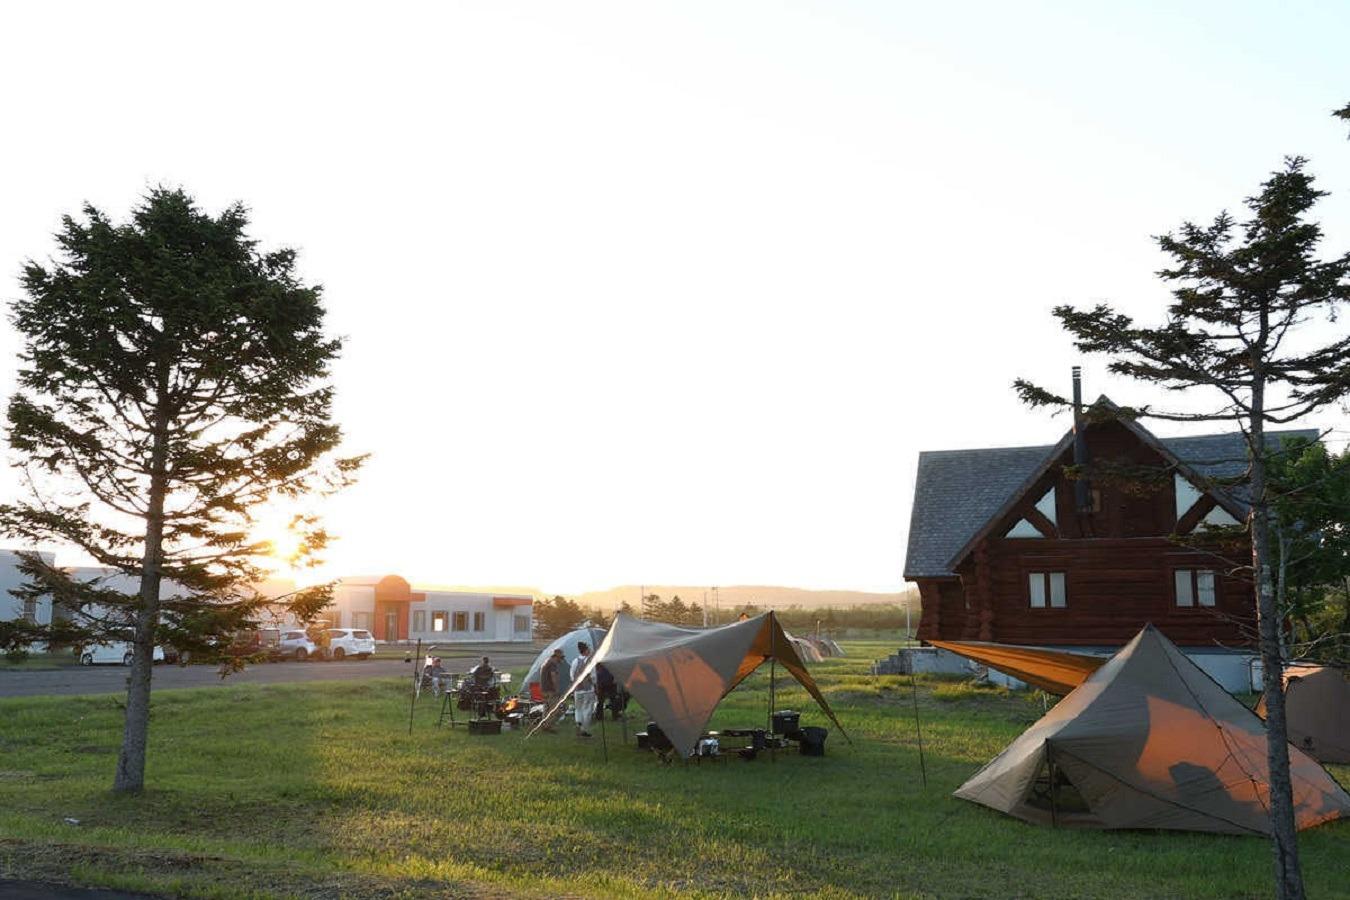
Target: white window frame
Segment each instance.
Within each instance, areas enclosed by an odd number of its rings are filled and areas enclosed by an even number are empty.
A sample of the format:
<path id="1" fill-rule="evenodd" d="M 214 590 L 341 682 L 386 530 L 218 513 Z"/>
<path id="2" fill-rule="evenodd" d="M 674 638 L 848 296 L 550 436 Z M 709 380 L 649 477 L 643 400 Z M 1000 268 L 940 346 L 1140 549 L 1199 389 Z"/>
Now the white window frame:
<path id="1" fill-rule="evenodd" d="M 1029 607 L 1036 609 L 1067 609 L 1067 577 L 1065 571 L 1054 571 L 1046 572 L 1028 572 Z"/>
<path id="2" fill-rule="evenodd" d="M 1218 575 L 1214 569 L 1179 569 L 1174 570 L 1173 581 L 1174 603 L 1177 608 L 1189 609 L 1194 608 L 1214 608 L 1217 604 Z"/>

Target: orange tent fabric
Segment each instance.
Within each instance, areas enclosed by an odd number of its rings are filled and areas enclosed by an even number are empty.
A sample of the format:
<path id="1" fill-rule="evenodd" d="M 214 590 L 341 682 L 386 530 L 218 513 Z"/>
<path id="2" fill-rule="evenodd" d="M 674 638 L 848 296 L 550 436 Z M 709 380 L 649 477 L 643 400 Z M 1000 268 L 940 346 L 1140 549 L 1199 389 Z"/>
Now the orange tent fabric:
<path id="1" fill-rule="evenodd" d="M 1048 692 L 1061 696 L 1069 694 L 1106 662 L 1106 658 L 1040 648 L 979 642 L 960 642 L 929 640 L 931 645 L 976 661 Z"/>
<path id="2" fill-rule="evenodd" d="M 1264 722 L 1210 678 L 1154 627 L 1148 625 L 1126 646 L 955 792 L 956 796 L 1034 823 L 1109 829 L 1163 829 L 1245 834 L 1269 833 L 1269 773 Z M 1319 763 L 1293 745 L 1289 749 L 1296 826 L 1302 829 L 1350 815 L 1350 796 Z"/>

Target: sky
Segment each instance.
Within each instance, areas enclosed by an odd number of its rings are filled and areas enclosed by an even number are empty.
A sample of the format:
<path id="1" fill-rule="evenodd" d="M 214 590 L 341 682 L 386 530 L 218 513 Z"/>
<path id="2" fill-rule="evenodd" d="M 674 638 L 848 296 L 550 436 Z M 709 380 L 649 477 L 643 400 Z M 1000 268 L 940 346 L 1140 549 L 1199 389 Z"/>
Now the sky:
<path id="1" fill-rule="evenodd" d="M 1286 154 L 1304 154 L 1331 197 L 1320 206 L 1328 255 L 1350 250 L 1350 140 L 1329 112 L 1350 102 L 1349 7 L 1342 3 L 778 2 L 325 4 L 29 3 L 1 8 L 0 301 L 16 299 L 21 262 L 50 255 L 59 218 L 87 201 L 122 219 L 151 185 L 184 186 L 209 211 L 242 200 L 264 245 L 297 247 L 303 277 L 323 285 L 331 329 L 347 341 L 334 377 L 347 449 L 372 455 L 357 486 L 317 507 L 338 539 L 322 575 L 399 573 L 422 583 L 527 585 L 563 593 L 630 583 L 765 584 L 898 591 L 919 450 L 1053 443 L 1068 423 L 1019 404 L 1010 383 L 1021 376 L 1067 391 L 1070 366 L 1083 364 L 1088 392 L 1135 404 L 1155 397 L 1078 355 L 1049 313 L 1055 304 L 1108 302 L 1153 321 L 1167 302 L 1154 235 L 1240 205 Z M 1335 410 L 1311 421 L 1344 447 L 1350 416 Z M 0 356 L 12 360 L 20 341 L 0 325 Z M 0 497 L 19 496 L 17 476 L 0 471 Z M 0 393 L 13 392 L 14 364 L 0 367 Z"/>

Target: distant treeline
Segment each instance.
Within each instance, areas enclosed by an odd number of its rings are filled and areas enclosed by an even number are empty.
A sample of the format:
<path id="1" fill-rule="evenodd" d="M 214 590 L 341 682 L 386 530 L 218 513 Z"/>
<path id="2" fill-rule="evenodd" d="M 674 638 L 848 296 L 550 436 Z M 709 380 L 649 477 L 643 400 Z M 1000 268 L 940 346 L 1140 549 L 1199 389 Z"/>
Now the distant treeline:
<path id="1" fill-rule="evenodd" d="M 812 633 L 819 627 L 822 633 L 862 631 L 902 631 L 909 625 L 917 629 L 919 612 L 917 605 L 911 610 L 909 622 L 904 604 L 866 604 L 847 607 L 827 607 L 807 608 L 797 605 L 773 609 L 784 627 L 791 632 Z M 565 633 L 588 621 L 597 627 L 608 627 L 614 614 L 593 606 L 583 606 L 565 597 L 556 596 L 551 599 L 535 602 L 534 613 L 536 637 L 548 640 Z M 696 603 L 687 603 L 677 595 L 665 599 L 656 594 L 643 596 L 641 608 L 625 602 L 616 611 L 650 621 L 697 627 L 705 625 L 703 605 Z M 769 609 L 750 604 L 735 609 L 707 610 L 707 625 L 712 626 L 733 622 L 743 615 L 752 617 Z"/>

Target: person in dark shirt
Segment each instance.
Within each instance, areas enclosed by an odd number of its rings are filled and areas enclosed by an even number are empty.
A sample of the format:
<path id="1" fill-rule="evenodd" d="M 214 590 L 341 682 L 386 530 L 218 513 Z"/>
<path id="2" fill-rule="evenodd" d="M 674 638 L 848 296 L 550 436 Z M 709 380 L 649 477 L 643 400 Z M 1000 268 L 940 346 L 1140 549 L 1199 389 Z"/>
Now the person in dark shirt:
<path id="1" fill-rule="evenodd" d="M 565 688 L 563 681 L 563 672 L 566 661 L 562 648 L 556 648 L 540 670 L 540 686 L 546 710 L 552 710 L 558 703 Z M 541 724 L 541 731 L 555 732 L 554 724 L 562 711 L 559 707 Z"/>
<path id="2" fill-rule="evenodd" d="M 475 685 L 480 688 L 487 688 L 494 684 L 495 671 L 491 665 L 489 657 L 484 656 L 479 665 L 474 667 L 471 672 Z"/>

